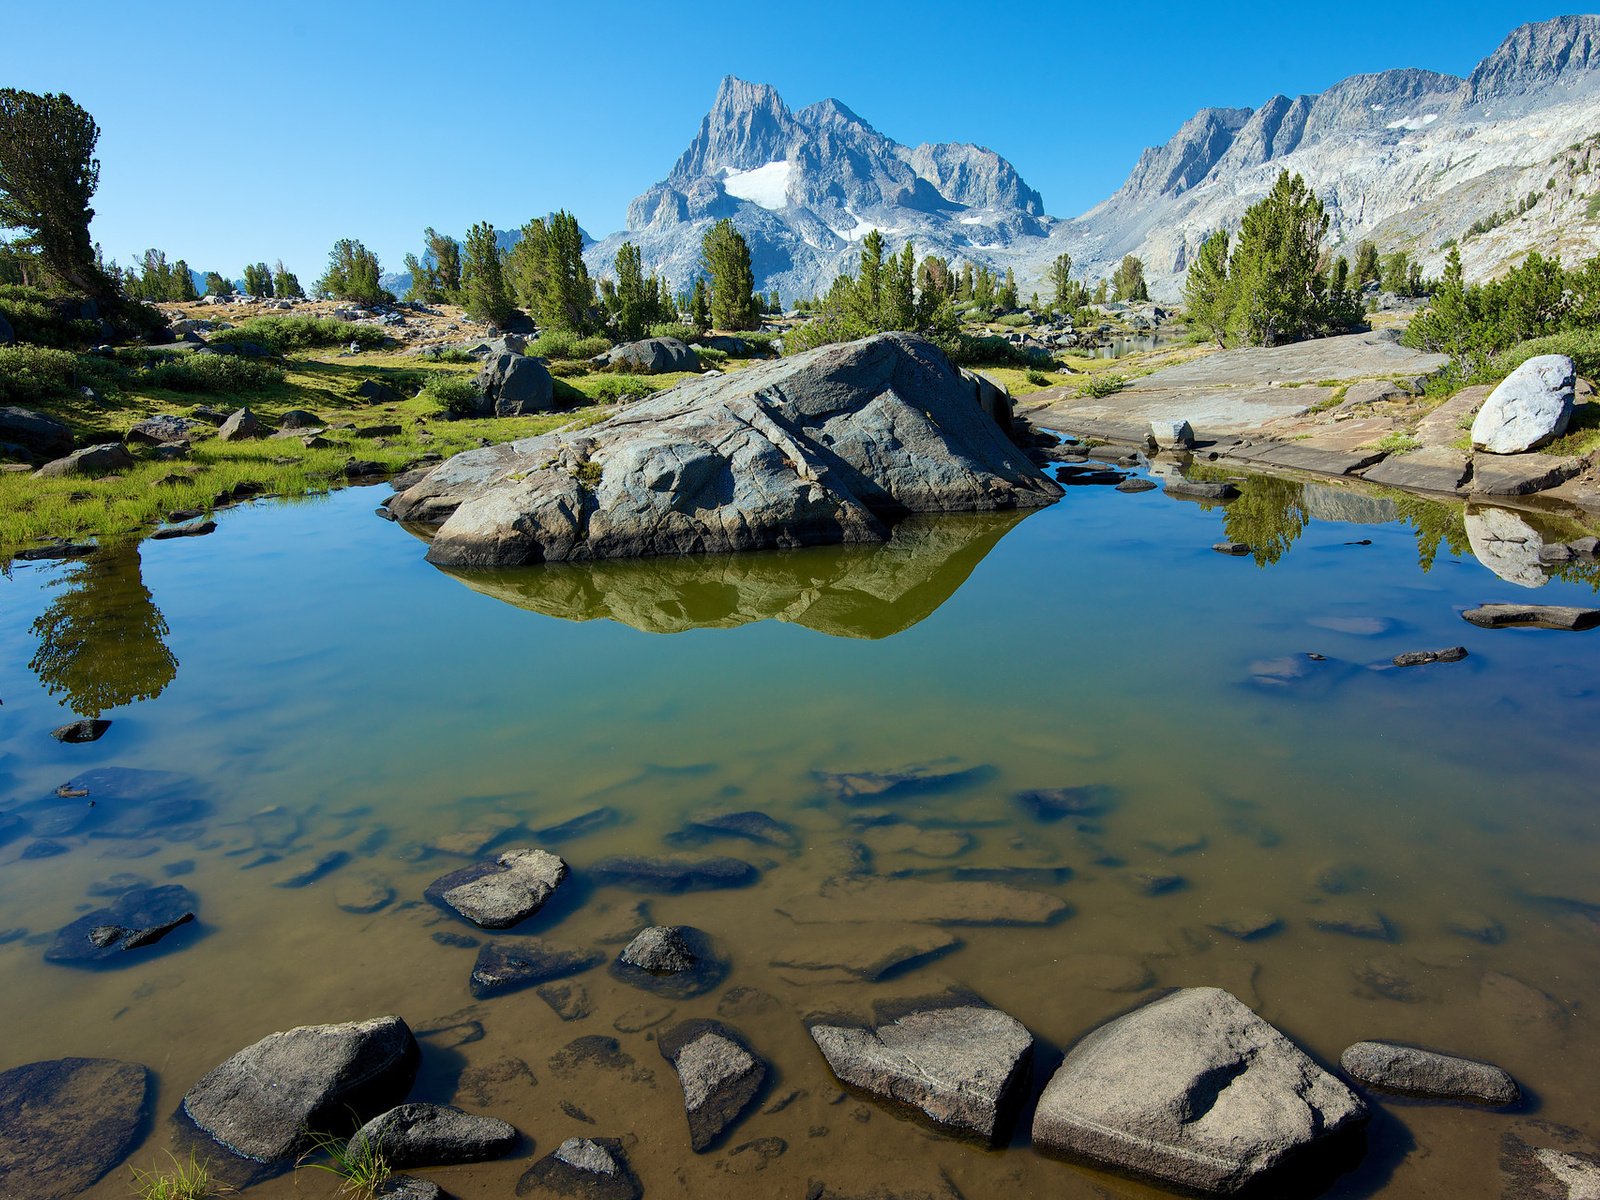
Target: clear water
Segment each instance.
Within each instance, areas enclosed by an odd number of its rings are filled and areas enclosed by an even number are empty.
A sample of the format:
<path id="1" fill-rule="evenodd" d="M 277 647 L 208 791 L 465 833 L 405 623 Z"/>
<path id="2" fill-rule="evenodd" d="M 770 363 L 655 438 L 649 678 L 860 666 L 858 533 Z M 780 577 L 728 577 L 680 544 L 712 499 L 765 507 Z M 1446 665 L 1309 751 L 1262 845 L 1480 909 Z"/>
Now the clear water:
<path id="1" fill-rule="evenodd" d="M 1023 1143 L 992 1153 L 948 1141 L 837 1090 L 799 1017 L 964 985 L 1012 1013 L 1055 1049 L 1161 986 L 1225 985 L 1328 1063 L 1359 1038 L 1414 1040 L 1502 1063 L 1526 1085 L 1536 1116 L 1600 1135 L 1592 1102 L 1600 1023 L 1587 999 L 1600 979 L 1596 860 L 1600 634 L 1476 630 L 1457 613 L 1483 601 L 1594 602 L 1584 570 L 1551 579 L 1527 563 L 1538 538 L 1578 532 L 1554 516 L 1475 512 L 1256 479 L 1230 510 L 1086 486 L 1031 517 L 959 517 L 907 527 L 893 546 L 453 577 L 426 565 L 419 541 L 372 516 L 373 490 L 227 512 L 211 538 L 153 543 L 85 564 L 17 565 L 0 586 L 0 807 L 22 809 L 88 769 L 113 765 L 183 773 L 209 805 L 203 819 L 141 839 L 60 837 L 67 853 L 29 860 L 30 834 L 0 848 L 0 926 L 28 932 L 0 947 L 2 1066 L 72 1054 L 146 1062 L 159 1076 L 158 1121 L 133 1161 L 148 1167 L 171 1137 L 166 1117 L 201 1073 L 273 1029 L 397 1012 L 418 1028 L 478 1020 L 483 1037 L 429 1035 L 417 1094 L 510 1119 L 543 1155 L 569 1135 L 625 1136 L 648 1196 L 798 1196 L 813 1179 L 853 1194 L 879 1189 L 976 1197 L 1149 1195 L 1137 1185 L 1037 1157 Z M 800 832 L 798 853 L 724 840 L 704 847 L 763 867 L 752 889 L 650 897 L 605 887 L 516 931 L 606 949 L 642 897 L 655 920 L 707 929 L 732 960 L 725 988 L 670 1005 L 594 971 L 582 976 L 594 1013 L 566 1023 L 532 990 L 473 1004 L 466 985 L 474 951 L 437 944 L 431 934 L 476 932 L 419 901 L 424 886 L 482 843 L 528 844 L 533 830 L 604 804 L 622 823 L 558 847 L 575 872 L 611 853 L 662 853 L 690 815 L 709 808 L 761 809 Z M 1070 867 L 1069 880 L 1034 885 L 1071 903 L 1071 917 L 1050 928 L 962 928 L 960 949 L 886 983 L 837 982 L 771 963 L 835 949 L 849 931 L 784 917 L 836 870 L 839 838 L 867 843 L 879 873 L 943 878 L 956 868 Z M 1498 1137 L 1528 1115 L 1388 1103 L 1364 1167 L 1335 1185 L 1335 1196 L 1498 1196 Z M 657 1022 L 719 1013 L 774 1062 L 782 1110 L 750 1116 L 717 1152 L 689 1154 L 678 1087 L 651 1039 Z M 43 962 L 50 934 L 101 900 L 89 889 L 119 871 L 166 883 L 165 867 L 191 859 L 201 921 L 120 970 L 83 971 Z M 894 771 L 912 764 L 975 772 L 965 787 L 881 805 L 905 823 L 870 825 L 825 792 L 816 772 Z M 1020 789 L 1103 785 L 1114 800 L 1103 816 L 1039 825 L 1012 800 Z M 549 1062 L 574 1037 L 614 1035 L 641 1071 L 562 1070 Z M 530 1158 L 433 1173 L 454 1196 L 508 1196 Z M 1391 943 L 1320 931 L 1312 922 L 1342 908 L 1378 909 L 1396 930 Z M 47 733 L 74 713 L 99 712 L 115 721 L 100 743 L 59 746 Z M 1396 652 L 1461 644 L 1472 656 L 1453 665 L 1379 670 Z M 372 876 L 398 899 L 369 916 L 341 910 L 343 891 Z M 304 889 L 273 886 L 334 848 L 355 860 Z M 1283 923 L 1279 933 L 1243 943 L 1212 925 L 1263 911 Z M 270 1181 L 250 1193 L 269 1198 L 333 1193 L 322 1176 Z M 916 903 L 887 892 L 871 918 L 916 921 Z M 1182 886 L 1147 896 L 1136 873 L 1181 875 Z M 1254 558 L 1213 553 L 1224 536 L 1252 542 Z M 125 1196 L 126 1176 L 111 1175 L 88 1195 Z M 1488 923 L 1504 934 L 1486 943 L 1453 930 Z M 538 1084 L 495 1065 L 523 1060 Z"/>

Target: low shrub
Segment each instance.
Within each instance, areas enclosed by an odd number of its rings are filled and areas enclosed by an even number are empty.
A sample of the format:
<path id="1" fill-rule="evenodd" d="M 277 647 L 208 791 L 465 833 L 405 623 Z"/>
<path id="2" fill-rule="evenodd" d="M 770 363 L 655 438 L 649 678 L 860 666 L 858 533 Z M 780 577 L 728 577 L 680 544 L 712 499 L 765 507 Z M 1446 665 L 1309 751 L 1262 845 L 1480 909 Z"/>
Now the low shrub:
<path id="1" fill-rule="evenodd" d="M 649 327 L 649 336 L 653 338 L 671 338 L 688 343 L 694 341 L 699 336 L 691 326 L 681 322 L 659 323 Z"/>
<path id="2" fill-rule="evenodd" d="M 1593 380 L 1600 378 L 1600 329 L 1591 328 L 1560 333 L 1519 343 L 1495 361 L 1495 368 L 1503 374 L 1508 374 L 1533 357 L 1554 354 L 1565 355 L 1573 359 L 1578 375 Z"/>
<path id="3" fill-rule="evenodd" d="M 428 356 L 428 361 L 440 363 L 463 364 L 471 364 L 479 361 L 465 349 L 458 347 L 448 347 Z"/>
<path id="4" fill-rule="evenodd" d="M 1034 386 L 1042 388 L 1051 386 L 1053 382 L 1050 377 L 1042 372 L 1035 370 L 1029 370 L 1026 375 L 1027 381 Z"/>
<path id="5" fill-rule="evenodd" d="M 547 363 L 547 369 L 552 376 L 563 377 L 573 377 L 586 375 L 592 373 L 594 365 L 586 360 L 554 360 Z"/>
<path id="6" fill-rule="evenodd" d="M 274 363 L 222 355 L 187 354 L 169 356 L 142 369 L 135 376 L 137 382 L 152 387 L 181 392 L 224 394 L 259 391 L 282 382 L 284 370 Z"/>
<path id="7" fill-rule="evenodd" d="M 457 417 L 473 416 L 482 395 L 471 377 L 455 374 L 435 373 L 424 384 L 419 395 L 439 405 L 440 410 Z"/>
<path id="8" fill-rule="evenodd" d="M 657 384 L 648 377 L 619 373 L 597 376 L 593 385 L 586 390 L 589 399 L 594 403 L 612 404 L 639 399 L 658 391 Z"/>
<path id="9" fill-rule="evenodd" d="M 581 336 L 568 331 L 549 330 L 527 344 L 526 353 L 550 360 L 562 359 L 566 360 L 589 359 L 604 353 L 612 346 L 604 336 Z"/>
<path id="10" fill-rule="evenodd" d="M 1032 323 L 1032 319 L 1021 313 L 1010 313 L 996 317 L 994 323 L 1004 326 L 1014 328 L 1026 327 Z"/>
<path id="11" fill-rule="evenodd" d="M 53 297 L 40 289 L 19 285 L 0 285 L 0 313 L 11 326 L 18 341 L 41 346 L 61 348 L 87 345 L 99 340 L 100 329 L 95 321 L 82 319 L 71 311 L 76 308 L 76 302 Z"/>
<path id="12" fill-rule="evenodd" d="M 702 348 L 695 351 L 704 365 L 719 367 L 727 362 L 730 356 L 726 351 L 714 348 Z"/>
<path id="13" fill-rule="evenodd" d="M 1123 375 L 1109 372 L 1100 372 L 1092 375 L 1079 385 L 1079 395 L 1084 397 L 1103 398 L 1113 395 L 1125 389 L 1129 382 Z"/>
<path id="14" fill-rule="evenodd" d="M 24 344 L 0 347 L 0 403 L 29 407 L 68 394 L 76 385 L 79 357 L 64 350 Z"/>
<path id="15" fill-rule="evenodd" d="M 231 329 L 216 331 L 209 335 L 209 341 L 224 344 L 246 342 L 258 343 L 280 355 L 297 350 L 356 344 L 363 350 L 379 348 L 389 342 L 389 336 L 378 326 L 334 319 L 305 316 L 258 316 L 246 320 Z"/>

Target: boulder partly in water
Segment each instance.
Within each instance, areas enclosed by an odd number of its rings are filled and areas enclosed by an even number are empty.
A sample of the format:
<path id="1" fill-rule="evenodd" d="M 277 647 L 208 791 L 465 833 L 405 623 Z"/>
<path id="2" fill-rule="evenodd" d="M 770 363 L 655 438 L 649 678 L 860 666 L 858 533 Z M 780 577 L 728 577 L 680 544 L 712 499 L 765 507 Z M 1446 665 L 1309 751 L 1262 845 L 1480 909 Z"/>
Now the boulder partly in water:
<path id="1" fill-rule="evenodd" d="M 1015 447 L 981 405 L 978 387 L 929 342 L 906 334 L 886 334 L 757 365 L 721 378 L 694 380 L 640 402 L 595 427 L 557 432 L 455 456 L 389 503 L 389 512 L 402 521 L 439 524 L 427 557 L 438 566 L 492 567 L 560 560 L 587 560 L 886 541 L 893 522 L 913 512 L 985 511 L 1046 506 L 1063 493 Z"/>

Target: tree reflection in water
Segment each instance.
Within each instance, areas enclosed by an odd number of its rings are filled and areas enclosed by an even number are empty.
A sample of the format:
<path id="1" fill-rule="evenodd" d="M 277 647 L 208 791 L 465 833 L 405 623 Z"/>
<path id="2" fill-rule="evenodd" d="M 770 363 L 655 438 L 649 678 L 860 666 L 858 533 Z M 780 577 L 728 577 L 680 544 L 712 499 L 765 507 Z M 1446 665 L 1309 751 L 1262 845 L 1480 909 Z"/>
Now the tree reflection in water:
<path id="1" fill-rule="evenodd" d="M 81 717 L 96 717 L 108 709 L 157 697 L 174 678 L 179 664 L 164 641 L 170 627 L 143 582 L 138 543 L 129 543 L 107 547 L 65 569 L 50 585 L 61 590 L 31 626 L 40 646 L 29 665 L 48 691 Z"/>
<path id="2" fill-rule="evenodd" d="M 1241 495 L 1224 508 L 1224 526 L 1227 539 L 1249 545 L 1257 565 L 1264 567 L 1277 562 L 1307 529 L 1310 517 L 1304 502 L 1304 485 L 1297 481 L 1271 476 L 1251 476 L 1241 487 Z"/>

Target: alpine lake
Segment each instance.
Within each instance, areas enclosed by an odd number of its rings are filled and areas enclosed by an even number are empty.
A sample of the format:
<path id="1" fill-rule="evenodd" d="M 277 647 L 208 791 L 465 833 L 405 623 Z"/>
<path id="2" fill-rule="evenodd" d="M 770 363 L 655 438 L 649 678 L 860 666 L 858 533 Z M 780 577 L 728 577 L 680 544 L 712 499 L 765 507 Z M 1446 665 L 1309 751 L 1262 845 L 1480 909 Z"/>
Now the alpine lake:
<path id="1" fill-rule="evenodd" d="M 161 1169 L 183 1093 L 218 1062 L 274 1030 L 397 1013 L 417 1032 L 424 1059 L 413 1095 L 509 1120 L 524 1142 L 507 1160 L 421 1172 L 457 1197 L 510 1197 L 530 1163 L 570 1136 L 620 1137 L 647 1197 L 803 1197 L 816 1182 L 847 1196 L 1155 1197 L 1139 1183 L 1036 1155 L 1022 1120 L 1009 1146 L 992 1152 L 940 1136 L 838 1085 L 808 1035 L 803 1017 L 964 988 L 1020 1019 L 1039 1040 L 1035 1092 L 1075 1038 L 1168 987 L 1225 987 L 1330 1067 L 1358 1039 L 1409 1041 L 1501 1064 L 1526 1094 L 1510 1112 L 1373 1097 L 1365 1158 L 1322 1193 L 1331 1197 L 1498 1197 L 1504 1138 L 1540 1121 L 1600 1139 L 1593 1072 L 1600 1059 L 1599 633 L 1476 629 L 1459 613 L 1482 602 L 1593 605 L 1596 564 L 1539 567 L 1537 545 L 1585 533 L 1569 518 L 1253 475 L 1227 506 L 1085 485 L 1045 511 L 905 521 L 889 545 L 451 575 L 426 564 L 422 542 L 372 513 L 385 488 L 227 509 L 214 536 L 113 547 L 74 563 L 16 563 L 0 583 L 0 807 L 16 814 L 0 852 L 0 1067 L 71 1055 L 146 1063 L 157 1077 L 152 1119 L 131 1165 Z M 655 1036 L 693 1016 L 733 1024 L 772 1065 L 768 1093 L 720 1146 L 691 1154 L 679 1086 Z M 865 980 L 861 929 L 926 926 L 918 882 L 996 880 L 1059 897 L 1069 911 L 1051 925 L 951 925 L 947 945 Z M 547 847 L 571 865 L 560 900 L 505 934 L 480 930 L 422 898 L 433 878 L 514 846 Z M 56 931 L 129 888 L 177 882 L 198 897 L 197 920 L 107 968 L 46 962 Z M 645 917 L 706 930 L 729 966 L 721 985 L 690 1000 L 668 1000 L 617 980 L 605 967 Z M 467 988 L 478 942 L 526 934 L 605 955 L 570 981 L 564 1013 L 534 988 L 475 1002 Z M 731 854 L 760 871 L 748 887 L 660 895 L 585 881 L 586 867 L 612 855 Z M 878 882 L 852 922 L 798 920 L 843 870 Z M 792 845 L 722 837 L 694 824 L 708 813 L 750 810 L 787 826 Z M 334 1194 L 333 1177 L 300 1170 L 249 1187 L 262 1200 Z M 49 732 L 78 714 L 113 720 L 98 742 L 58 745 Z M 1018 796 L 1072 787 L 1078 811 L 1041 815 Z M 1460 645 L 1465 660 L 1396 669 L 1396 653 Z M 84 1193 L 99 1200 L 129 1195 L 126 1166 Z M 564 1054 L 575 1038 L 616 1038 L 616 1054 Z M 1215 553 L 1221 540 L 1249 543 L 1251 555 Z"/>

